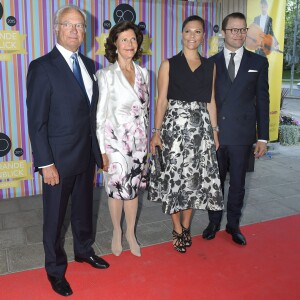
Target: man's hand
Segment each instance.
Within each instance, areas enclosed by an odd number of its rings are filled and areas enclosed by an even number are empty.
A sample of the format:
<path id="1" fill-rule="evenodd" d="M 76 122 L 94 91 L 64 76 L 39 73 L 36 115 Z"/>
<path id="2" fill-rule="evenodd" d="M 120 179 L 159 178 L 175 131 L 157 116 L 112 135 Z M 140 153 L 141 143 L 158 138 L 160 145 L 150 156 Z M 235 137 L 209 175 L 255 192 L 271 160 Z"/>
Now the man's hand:
<path id="1" fill-rule="evenodd" d="M 53 165 L 40 169 L 42 170 L 42 174 L 44 179 L 44 183 L 53 186 L 57 184 L 59 184 L 59 175 L 57 170 L 54 164 Z"/>
<path id="2" fill-rule="evenodd" d="M 267 144 L 266 142 L 258 141 L 257 140 L 256 146 L 254 152 L 255 158 L 258 158 L 264 155 L 267 151 Z"/>

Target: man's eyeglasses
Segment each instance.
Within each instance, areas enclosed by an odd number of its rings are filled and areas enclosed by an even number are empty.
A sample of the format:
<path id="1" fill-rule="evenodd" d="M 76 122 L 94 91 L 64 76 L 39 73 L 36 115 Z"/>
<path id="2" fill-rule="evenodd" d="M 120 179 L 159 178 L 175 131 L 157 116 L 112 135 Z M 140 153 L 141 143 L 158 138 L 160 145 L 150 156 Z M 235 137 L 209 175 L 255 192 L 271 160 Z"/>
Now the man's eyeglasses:
<path id="1" fill-rule="evenodd" d="M 62 25 L 63 28 L 69 29 L 73 29 L 74 26 L 78 31 L 82 31 L 85 30 L 85 26 L 86 28 L 85 24 L 80 23 L 74 24 L 67 22 L 63 22 L 65 23 L 57 23 L 61 25 Z"/>
<path id="2" fill-rule="evenodd" d="M 229 29 L 225 29 L 225 31 L 229 31 L 232 33 L 230 34 L 237 35 L 238 33 L 242 34 L 246 34 L 248 30 L 248 28 L 227 28 Z"/>

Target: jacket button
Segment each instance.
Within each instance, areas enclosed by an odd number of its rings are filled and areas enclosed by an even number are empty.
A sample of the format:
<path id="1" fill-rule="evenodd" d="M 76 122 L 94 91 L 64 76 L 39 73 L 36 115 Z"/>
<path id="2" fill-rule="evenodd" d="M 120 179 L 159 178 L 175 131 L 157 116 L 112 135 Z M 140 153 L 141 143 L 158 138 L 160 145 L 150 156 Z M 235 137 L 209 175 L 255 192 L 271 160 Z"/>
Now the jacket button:
<path id="1" fill-rule="evenodd" d="M 224 120 L 227 118 L 224 116 L 221 118 Z"/>

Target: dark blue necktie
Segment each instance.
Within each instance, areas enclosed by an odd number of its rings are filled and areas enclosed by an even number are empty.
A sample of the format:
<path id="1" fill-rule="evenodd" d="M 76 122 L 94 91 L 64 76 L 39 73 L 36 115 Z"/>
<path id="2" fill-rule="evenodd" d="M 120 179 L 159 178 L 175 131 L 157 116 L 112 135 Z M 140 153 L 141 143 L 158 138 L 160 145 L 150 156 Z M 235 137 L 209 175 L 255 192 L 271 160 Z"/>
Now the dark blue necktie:
<path id="1" fill-rule="evenodd" d="M 87 97 L 88 97 L 86 91 L 83 80 L 80 67 L 79 64 L 78 58 L 76 53 L 73 53 L 71 56 L 71 57 L 73 61 L 73 72 L 81 88 L 86 96 Z"/>

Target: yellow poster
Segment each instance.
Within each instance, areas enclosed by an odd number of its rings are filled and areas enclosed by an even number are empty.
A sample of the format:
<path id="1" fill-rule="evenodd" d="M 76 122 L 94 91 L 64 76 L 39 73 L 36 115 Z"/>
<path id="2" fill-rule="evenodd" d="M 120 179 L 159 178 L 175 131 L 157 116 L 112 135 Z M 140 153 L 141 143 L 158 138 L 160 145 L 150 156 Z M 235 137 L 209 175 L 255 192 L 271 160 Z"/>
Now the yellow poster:
<path id="1" fill-rule="evenodd" d="M 247 0 L 247 23 L 249 28 L 246 40 L 246 47 L 250 50 L 267 57 L 269 62 L 269 82 L 270 104 L 270 141 L 278 140 L 278 135 L 280 112 L 281 86 L 282 82 L 283 55 L 284 41 L 285 15 L 286 0 Z"/>
<path id="2" fill-rule="evenodd" d="M 32 176 L 29 170 L 30 170 L 32 166 L 32 162 L 28 162 L 25 160 L 16 160 L 14 161 L 0 162 L 0 189 L 15 188 L 19 186 L 21 181 L 26 180 L 32 179 Z"/>
<path id="3" fill-rule="evenodd" d="M 0 30 L 0 51 L 5 51 L 0 53 L 0 61 L 11 61 L 12 57 L 12 54 L 27 54 L 26 50 L 23 46 L 22 44 L 25 40 L 26 39 L 26 35 L 24 34 L 20 34 L 19 31 L 4 30 Z"/>

